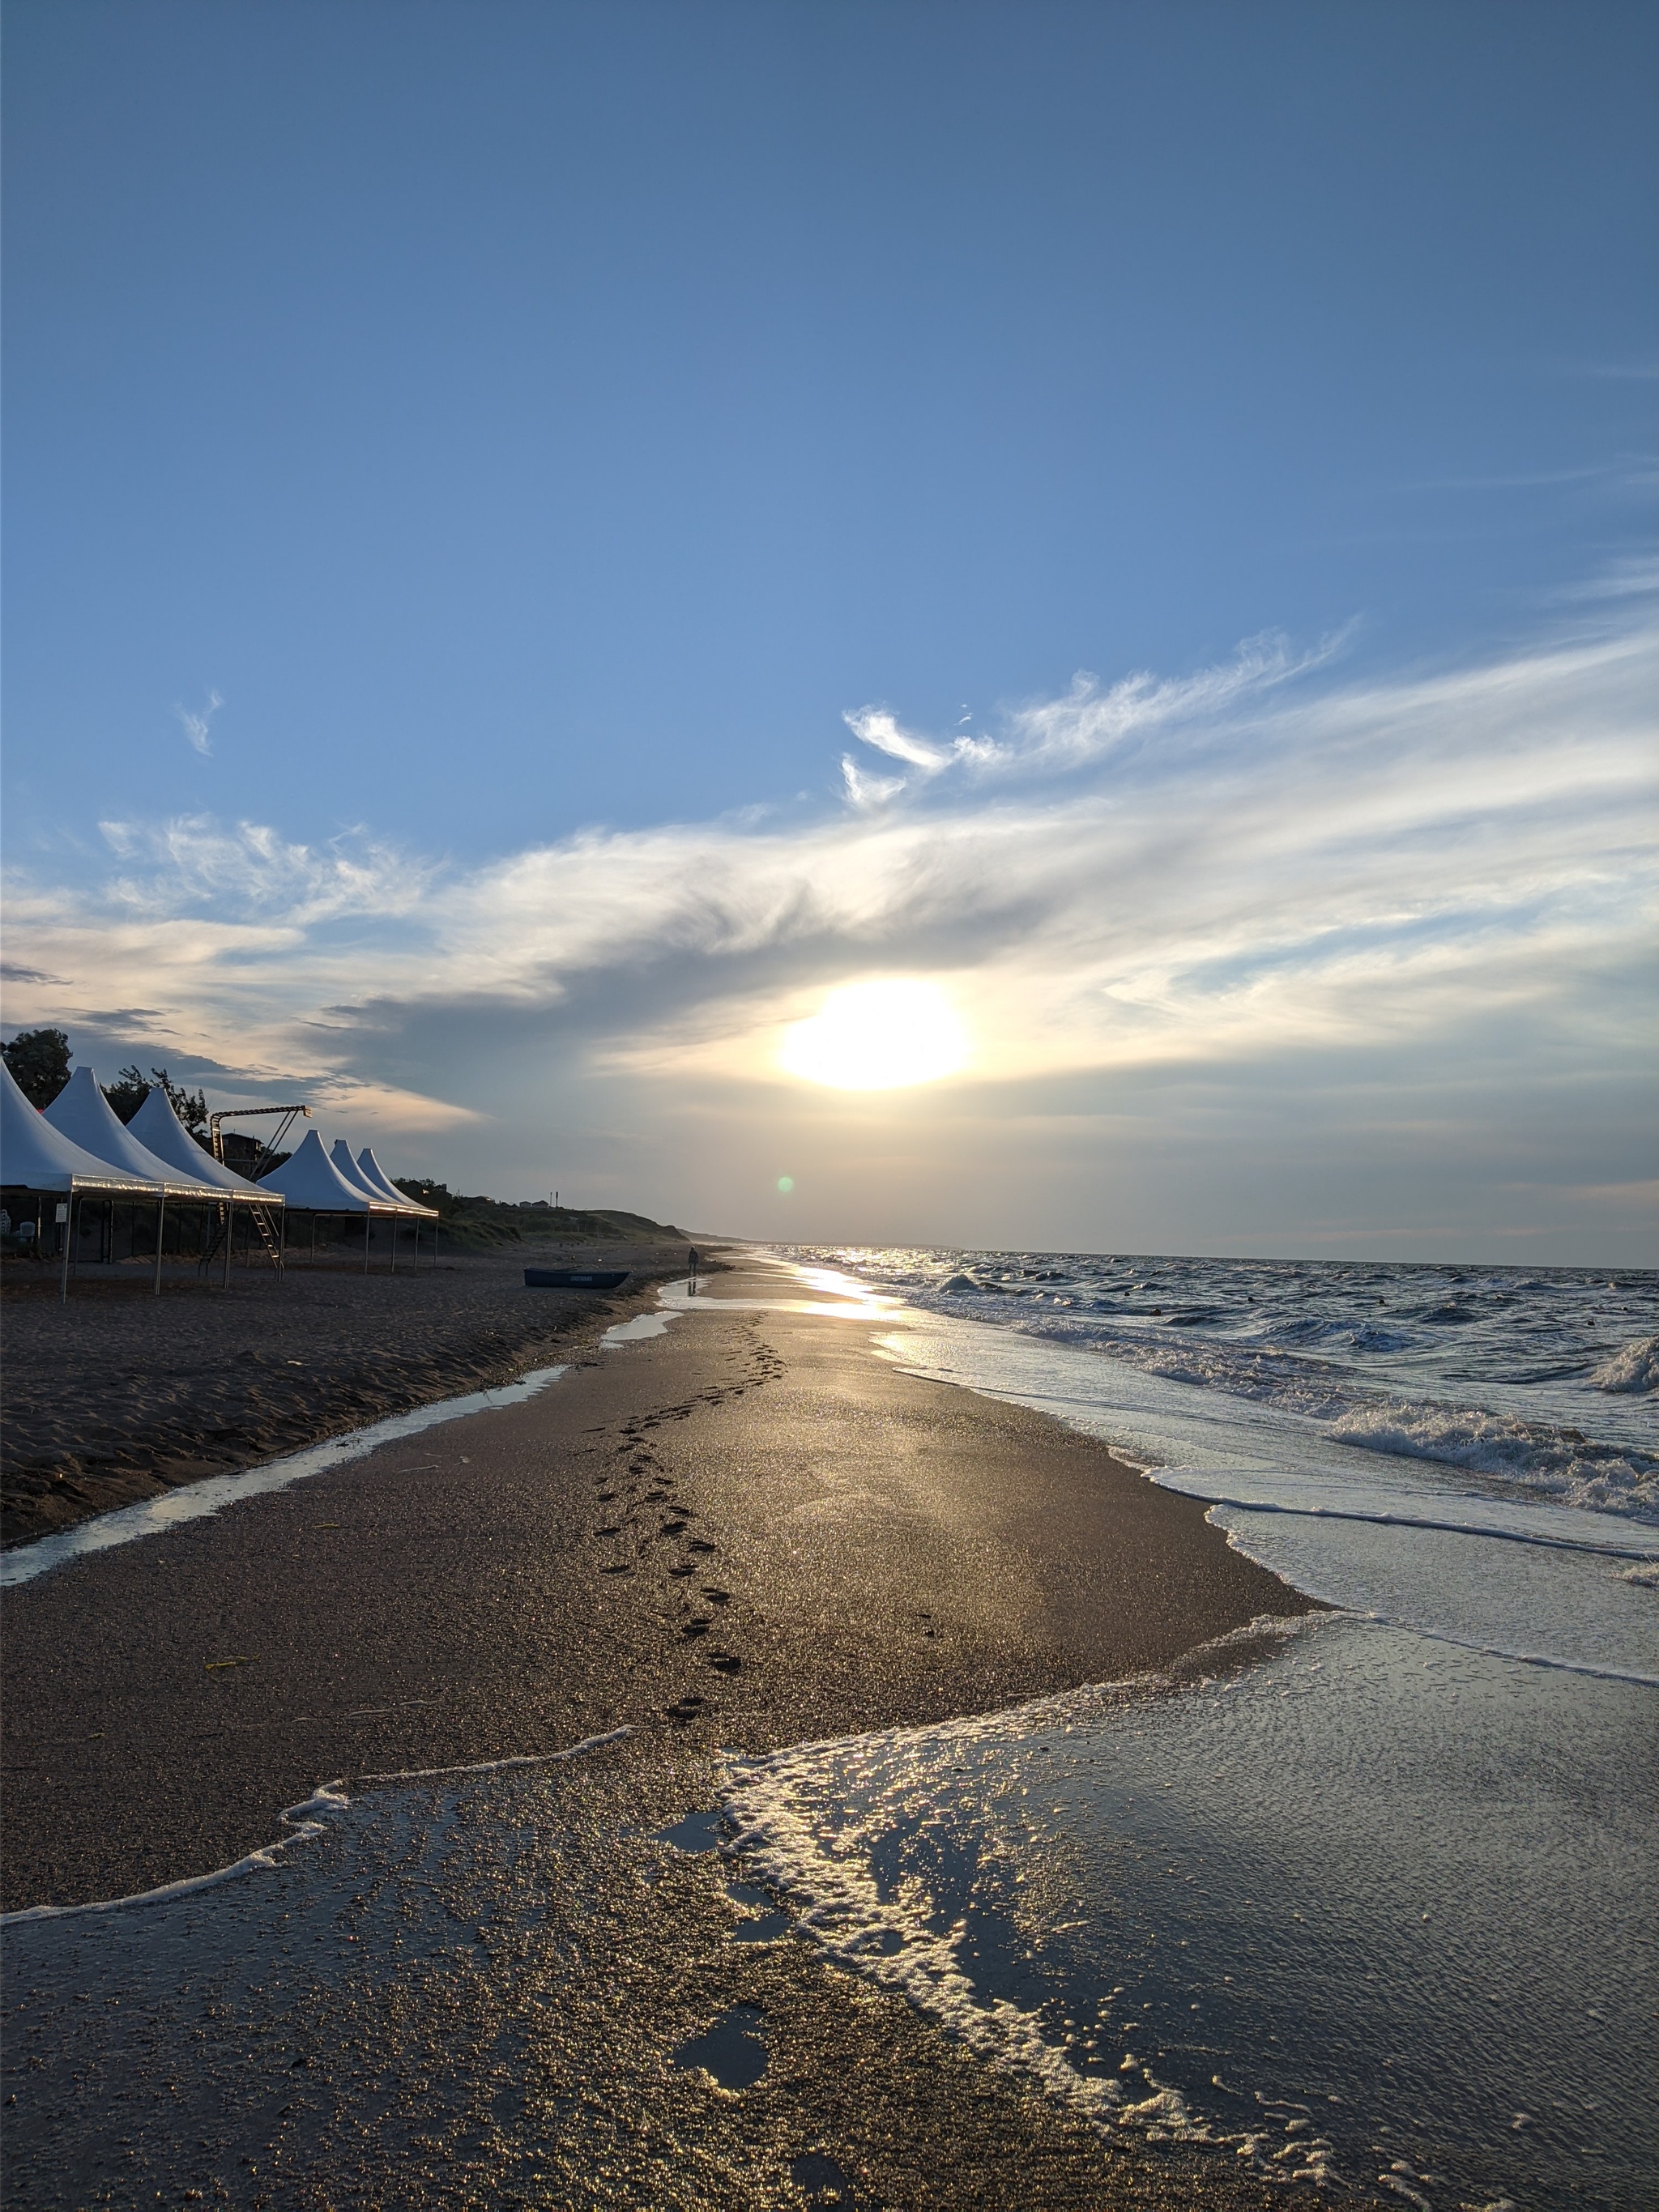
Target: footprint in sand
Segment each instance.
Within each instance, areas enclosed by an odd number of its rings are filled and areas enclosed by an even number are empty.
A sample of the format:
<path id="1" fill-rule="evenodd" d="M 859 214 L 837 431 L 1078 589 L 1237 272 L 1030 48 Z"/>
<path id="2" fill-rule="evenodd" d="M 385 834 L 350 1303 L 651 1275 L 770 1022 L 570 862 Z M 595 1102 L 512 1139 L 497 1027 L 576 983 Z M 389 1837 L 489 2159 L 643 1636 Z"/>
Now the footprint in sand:
<path id="1" fill-rule="evenodd" d="M 696 1638 L 706 1634 L 714 1623 L 710 1618 L 695 1618 L 681 1625 L 681 1635 L 686 1638 Z"/>
<path id="2" fill-rule="evenodd" d="M 708 1663 L 714 1670 L 726 1674 L 732 1674 L 740 1670 L 743 1662 L 738 1656 L 722 1651 L 714 1651 L 708 1655 Z"/>
<path id="3" fill-rule="evenodd" d="M 738 2005 L 729 2009 L 706 2033 L 688 2041 L 672 2054 L 674 2065 L 686 2070 L 700 2069 L 711 2075 L 722 2089 L 739 2091 L 751 2086 L 764 2075 L 769 2062 L 767 2046 L 755 2032 L 764 2026 L 764 2015 L 753 2007 Z"/>
<path id="4" fill-rule="evenodd" d="M 853 2180 L 838 2161 L 824 2154 L 817 2151 L 802 2154 L 790 2161 L 790 2178 L 806 2197 L 810 2206 L 843 2207 L 849 2212 L 861 2201 L 856 2195 Z"/>

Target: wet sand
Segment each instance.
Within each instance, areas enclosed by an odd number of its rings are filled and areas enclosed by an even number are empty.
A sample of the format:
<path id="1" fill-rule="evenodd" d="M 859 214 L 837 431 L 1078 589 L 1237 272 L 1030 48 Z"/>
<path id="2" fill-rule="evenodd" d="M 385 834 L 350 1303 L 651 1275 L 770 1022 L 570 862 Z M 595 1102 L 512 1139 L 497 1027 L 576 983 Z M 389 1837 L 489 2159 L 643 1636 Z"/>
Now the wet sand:
<path id="1" fill-rule="evenodd" d="M 1159 1667 L 1260 1615 L 1302 1613 L 1304 1600 L 1225 1546 L 1196 1503 L 1154 1488 L 1097 1445 L 1035 1413 L 901 1374 L 871 1356 L 869 1321 L 739 1309 L 728 1294 L 779 1295 L 775 1273 L 720 1277 L 719 1292 L 660 1337 L 583 1355 L 570 1375 L 526 1405 L 472 1417 L 208 1520 L 87 1560 L 10 1592 L 4 1617 L 9 1712 L 3 1806 L 7 1905 L 123 1894 L 222 1865 L 278 1833 L 277 1812 L 325 1780 L 544 1753 L 626 1725 L 627 1743 L 556 1772 L 573 1835 L 607 1798 L 631 1832 L 712 1802 L 716 1746 L 751 1749 L 944 1717 Z M 842 2202 L 925 2204 L 1261 2203 L 1263 2190 L 1185 2152 L 1125 2154 L 969 2060 L 901 2005 L 824 1966 L 806 1945 L 738 1947 L 713 1865 L 697 1859 L 673 1882 L 606 1896 L 575 1966 L 557 2045 L 569 2143 L 593 2145 L 592 2106 L 625 2090 L 641 2122 L 610 2183 L 534 2202 L 756 2205 L 814 2201 L 773 2169 L 739 2172 L 720 2145 L 839 2141 L 872 2193 Z M 750 2002 L 789 2029 L 791 2064 L 744 2095 L 741 2114 L 663 2058 L 691 2008 Z M 407 2202 L 453 2202 L 418 2186 L 401 2168 Z M 626 2027 L 614 2016 L 618 1988 L 635 1992 Z"/>
<path id="2" fill-rule="evenodd" d="M 0 1291 L 7 1376 L 0 1413 L 0 1544 L 20 1542 L 189 1481 L 248 1467 L 416 1405 L 489 1386 L 563 1356 L 560 1346 L 591 1336 L 597 1301 L 590 1295 L 526 1291 L 523 1267 L 540 1262 L 625 1266 L 639 1273 L 622 1301 L 604 1301 L 609 1318 L 639 1304 L 647 1282 L 683 1268 L 686 1246 L 515 1247 L 510 1254 L 447 1256 L 391 1271 L 382 1253 L 367 1273 L 352 1255 L 314 1262 L 296 1253 L 283 1279 L 263 1265 L 233 1268 L 228 1285 L 201 1280 L 193 1267 L 167 1267 L 159 1297 L 148 1266 L 82 1269 L 62 1304 L 56 1268 L 9 1263 Z"/>

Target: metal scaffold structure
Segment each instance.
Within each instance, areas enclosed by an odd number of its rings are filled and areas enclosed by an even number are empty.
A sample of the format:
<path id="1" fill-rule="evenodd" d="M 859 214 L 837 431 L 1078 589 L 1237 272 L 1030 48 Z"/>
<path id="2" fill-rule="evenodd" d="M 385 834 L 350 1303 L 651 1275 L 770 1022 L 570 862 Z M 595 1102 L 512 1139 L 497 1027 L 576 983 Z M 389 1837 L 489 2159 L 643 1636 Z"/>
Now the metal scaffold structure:
<path id="1" fill-rule="evenodd" d="M 209 1117 L 210 1151 L 183 1125 L 165 1088 L 152 1087 L 129 1123 L 122 1124 L 90 1067 L 78 1068 L 48 1108 L 37 1110 L 20 1090 L 9 1067 L 0 1064 L 0 1191 L 21 1205 L 34 1251 L 44 1250 L 47 1200 L 60 1242 L 60 1296 L 66 1298 L 88 1224 L 100 1241 L 97 1260 L 114 1259 L 117 1211 L 127 1208 L 129 1251 L 143 1214 L 154 1208 L 154 1291 L 160 1293 L 167 1229 L 183 1208 L 195 1210 L 204 1225 L 196 1264 L 205 1273 L 222 1260 L 222 1282 L 228 1287 L 239 1211 L 262 1249 L 278 1278 L 285 1274 L 292 1213 L 312 1216 L 313 1250 L 317 1220 L 332 1216 L 363 1219 L 363 1267 L 368 1272 L 376 1223 L 391 1228 L 391 1272 L 397 1271 L 398 1231 L 410 1226 L 418 1265 L 421 1226 L 432 1224 L 432 1261 L 437 1263 L 439 1213 L 399 1190 L 367 1146 L 355 1156 L 343 1138 L 327 1152 L 314 1128 L 290 1158 L 280 1158 L 282 1142 L 297 1120 L 312 1118 L 306 1103 L 218 1109 Z M 275 1120 L 275 1132 L 258 1151 L 252 1178 L 240 1174 L 223 1160 L 225 1123 L 257 1118 Z"/>

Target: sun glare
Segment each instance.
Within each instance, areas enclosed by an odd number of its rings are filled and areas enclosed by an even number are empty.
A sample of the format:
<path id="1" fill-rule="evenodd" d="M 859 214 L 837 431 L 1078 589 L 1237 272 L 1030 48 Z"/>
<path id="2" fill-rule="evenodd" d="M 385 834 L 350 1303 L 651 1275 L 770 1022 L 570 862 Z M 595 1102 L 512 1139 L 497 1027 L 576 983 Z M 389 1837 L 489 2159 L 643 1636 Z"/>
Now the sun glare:
<path id="1" fill-rule="evenodd" d="M 793 1074 L 825 1085 L 852 1090 L 893 1089 L 936 1079 L 961 1069 L 968 1057 L 968 1036 L 945 993 L 936 984 L 914 980 L 884 980 L 844 986 L 830 993 L 818 1014 L 793 1026 L 787 1035 L 780 1057 L 782 1066 Z"/>

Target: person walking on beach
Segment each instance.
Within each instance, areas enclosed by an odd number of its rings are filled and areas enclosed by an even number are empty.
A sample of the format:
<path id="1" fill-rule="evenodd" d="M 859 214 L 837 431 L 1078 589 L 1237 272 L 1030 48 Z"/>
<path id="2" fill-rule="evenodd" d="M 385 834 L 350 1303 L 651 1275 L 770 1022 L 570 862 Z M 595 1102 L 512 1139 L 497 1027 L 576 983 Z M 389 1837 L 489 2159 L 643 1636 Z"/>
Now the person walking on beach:
<path id="1" fill-rule="evenodd" d="M 695 1248 L 689 1248 L 688 1261 L 690 1278 L 690 1291 L 691 1295 L 696 1293 L 700 1261 L 698 1253 Z"/>

